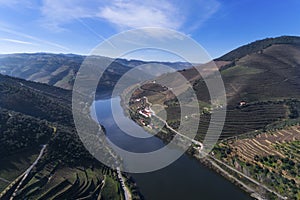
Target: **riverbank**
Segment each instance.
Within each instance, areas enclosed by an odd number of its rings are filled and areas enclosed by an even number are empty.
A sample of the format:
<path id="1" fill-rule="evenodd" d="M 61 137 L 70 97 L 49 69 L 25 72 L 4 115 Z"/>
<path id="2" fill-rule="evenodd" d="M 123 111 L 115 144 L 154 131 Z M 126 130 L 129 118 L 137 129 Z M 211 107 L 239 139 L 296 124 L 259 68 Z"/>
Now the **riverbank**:
<path id="1" fill-rule="evenodd" d="M 159 170 L 146 173 L 137 173 L 129 174 L 137 185 L 144 198 L 147 199 L 163 200 L 168 199 L 178 200 L 183 199 L 199 199 L 200 196 L 205 199 L 235 199 L 248 200 L 252 199 L 250 196 L 209 168 L 201 164 L 194 158 L 182 152 L 184 154 L 170 165 Z M 147 152 L 159 149 L 165 146 L 163 140 L 156 137 L 152 137 L 152 135 L 139 126 L 133 121 L 128 119 L 128 115 L 124 114 L 123 109 L 120 104 L 120 98 L 116 97 L 109 100 L 101 100 L 95 101 L 95 107 L 97 111 L 97 115 L 100 123 L 106 128 L 106 134 L 110 141 L 122 148 L 132 152 Z M 122 130 L 118 125 L 118 123 L 114 123 L 114 117 L 112 113 L 112 107 L 121 114 L 120 118 L 129 121 L 125 121 L 128 127 L 135 128 L 140 131 L 139 135 L 143 135 L 147 136 L 147 139 L 140 139 L 132 137 Z M 180 149 L 172 147 L 171 146 L 170 151 L 181 151 Z"/>
<path id="2" fill-rule="evenodd" d="M 139 200 L 143 200 L 144 198 L 136 184 L 132 178 L 128 173 L 122 173 L 120 170 L 120 168 L 115 169 L 117 170 L 113 170 L 117 173 L 118 179 L 119 181 L 123 191 L 123 195 L 125 199 L 126 200 L 133 200 L 131 199 Z M 106 130 L 104 126 L 98 122 L 97 118 L 97 114 L 92 111 L 87 105 L 84 109 L 89 111 L 87 112 L 92 112 L 92 116 L 89 116 L 97 123 L 98 129 L 99 131 L 104 133 L 105 134 L 106 134 Z M 109 148 L 107 148 L 107 150 L 116 160 L 117 158 L 117 156 L 113 150 Z M 109 96 L 105 95 L 102 95 L 103 99 L 101 98 L 99 99 L 104 100 L 110 99 L 109 98 Z"/>
<path id="3" fill-rule="evenodd" d="M 233 174 L 229 172 L 230 170 L 224 166 L 222 167 L 214 161 L 209 156 L 202 158 L 199 157 L 198 151 L 199 150 L 192 146 L 185 152 L 189 157 L 193 158 L 191 159 L 196 159 L 199 163 L 220 175 L 225 178 L 232 183 L 249 195 L 253 198 L 259 200 L 260 200 L 264 199 L 255 189 L 251 187 L 249 182 L 246 184 L 240 180 Z M 173 137 L 171 133 L 166 133 L 160 132 L 155 135 L 155 136 L 162 140 L 165 144 L 167 144 L 171 141 Z M 151 133 L 152 129 L 145 128 L 147 131 Z"/>
<path id="4" fill-rule="evenodd" d="M 202 149 L 201 147 L 199 151 L 199 146 L 197 146 L 198 142 L 195 145 L 194 141 L 193 144 L 186 152 L 190 157 L 195 158 L 202 164 L 208 168 L 213 170 L 228 180 L 255 199 L 264 199 L 265 194 L 269 192 L 274 194 L 280 198 L 284 199 L 285 198 L 271 190 L 265 186 L 262 185 L 253 179 L 245 175 L 241 172 L 237 173 L 237 170 L 233 170 L 227 167 L 221 165 L 222 161 L 215 162 L 216 158 L 214 158 L 211 154 L 204 158 L 200 158 L 199 153 Z M 144 129 L 148 132 L 153 134 L 157 137 L 161 139 L 165 143 L 169 143 L 173 138 L 173 136 L 178 133 L 165 122 L 164 121 L 165 125 L 163 129 L 157 133 L 151 126 L 143 124 L 137 122 L 142 120 L 137 120 L 135 111 L 128 107 L 124 102 L 124 95 L 123 98 L 121 96 L 121 105 L 126 116 L 131 118 L 140 125 L 144 125 Z M 150 108 L 151 105 L 145 105 Z M 261 191 L 263 187 L 263 193 Z M 270 196 L 270 194 L 267 195 Z"/>

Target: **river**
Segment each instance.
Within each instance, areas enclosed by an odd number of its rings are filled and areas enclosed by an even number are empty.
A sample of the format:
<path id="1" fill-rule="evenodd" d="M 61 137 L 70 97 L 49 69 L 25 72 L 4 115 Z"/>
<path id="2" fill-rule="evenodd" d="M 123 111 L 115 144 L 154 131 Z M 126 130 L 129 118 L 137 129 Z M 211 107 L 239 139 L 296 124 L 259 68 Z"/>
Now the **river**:
<path id="1" fill-rule="evenodd" d="M 215 172 L 204 166 L 195 159 L 185 154 L 183 154 L 179 159 L 167 167 L 154 172 L 139 174 L 131 174 L 138 186 L 142 194 L 146 200 L 165 200 L 169 199 L 174 200 L 201 200 L 199 199 L 208 200 L 231 199 L 244 200 L 248 200 L 252 199 L 249 195 L 233 184 Z M 111 107 L 111 102 L 123 116 L 124 120 L 128 120 L 128 126 L 138 126 L 137 124 L 130 120 L 123 114 L 123 110 L 120 104 L 120 98 L 116 97 L 115 98 L 103 100 L 98 100 L 94 102 L 99 123 L 105 127 L 106 133 L 110 140 L 120 147 L 135 152 L 145 152 L 161 148 L 165 145 L 161 140 L 156 137 L 152 137 L 144 139 L 137 139 L 124 133 L 116 124 L 113 119 Z M 140 134 L 149 135 L 142 127 L 136 127 L 140 132 Z"/>

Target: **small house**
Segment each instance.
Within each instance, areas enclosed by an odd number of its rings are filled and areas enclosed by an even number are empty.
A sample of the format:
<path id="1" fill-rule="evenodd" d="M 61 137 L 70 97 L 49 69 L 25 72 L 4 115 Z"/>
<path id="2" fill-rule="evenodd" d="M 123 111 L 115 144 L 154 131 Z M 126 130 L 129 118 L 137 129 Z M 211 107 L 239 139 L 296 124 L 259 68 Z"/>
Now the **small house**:
<path id="1" fill-rule="evenodd" d="M 240 108 L 241 107 L 246 105 L 246 101 L 240 101 L 239 106 L 240 104 Z"/>

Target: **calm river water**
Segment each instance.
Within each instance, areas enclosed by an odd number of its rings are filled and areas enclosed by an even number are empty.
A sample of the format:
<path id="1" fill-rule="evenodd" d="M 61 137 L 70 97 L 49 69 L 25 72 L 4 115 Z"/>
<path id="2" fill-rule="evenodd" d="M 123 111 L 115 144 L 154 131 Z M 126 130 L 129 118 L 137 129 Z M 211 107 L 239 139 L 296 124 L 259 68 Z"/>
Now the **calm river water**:
<path id="1" fill-rule="evenodd" d="M 145 199 L 152 200 L 205 200 L 233 199 L 234 200 L 248 200 L 253 199 L 236 186 L 215 172 L 202 165 L 201 163 L 185 154 L 183 154 L 179 159 L 167 167 L 157 171 L 143 174 L 131 174 L 138 186 Z M 120 104 L 120 98 L 116 97 L 116 98 L 95 101 L 96 112 L 99 123 L 105 127 L 107 134 L 111 141 L 120 147 L 135 152 L 145 152 L 157 149 L 163 147 L 164 145 L 162 141 L 156 137 L 152 137 L 145 139 L 137 139 L 128 135 L 119 129 L 112 116 L 111 104 L 114 104 L 121 114 L 123 118 L 129 126 L 138 126 L 137 124 L 130 120 L 123 114 L 123 110 Z M 140 127 L 135 127 L 143 134 L 150 135 Z"/>

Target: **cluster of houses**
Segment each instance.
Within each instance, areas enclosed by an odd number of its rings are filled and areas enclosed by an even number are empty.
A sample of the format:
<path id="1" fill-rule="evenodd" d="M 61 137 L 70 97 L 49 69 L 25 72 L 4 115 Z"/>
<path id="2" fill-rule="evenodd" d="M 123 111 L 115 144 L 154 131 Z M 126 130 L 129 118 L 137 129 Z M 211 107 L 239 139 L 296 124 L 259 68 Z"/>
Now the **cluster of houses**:
<path id="1" fill-rule="evenodd" d="M 147 99 L 146 97 L 142 97 L 142 98 L 133 99 L 131 102 L 131 106 L 141 117 L 138 118 L 140 119 L 136 119 L 140 122 L 139 123 L 152 129 L 153 125 L 151 122 L 151 117 L 154 113 L 150 108 L 148 104 L 147 103 Z"/>
<path id="2" fill-rule="evenodd" d="M 148 118 L 150 118 L 152 114 L 152 111 L 147 107 L 141 110 L 139 110 L 139 114 L 140 114 L 145 117 Z"/>
<path id="3" fill-rule="evenodd" d="M 159 126 L 155 126 L 153 123 L 149 123 L 149 124 L 142 119 L 139 119 L 139 123 L 142 124 L 142 125 L 147 127 L 151 129 L 155 128 L 156 130 L 158 127 Z"/>
<path id="4" fill-rule="evenodd" d="M 142 97 L 142 98 L 135 99 L 134 101 L 137 106 L 138 113 L 143 116 L 147 118 L 150 118 L 153 113 L 153 111 L 149 108 L 150 107 L 146 105 L 146 97 Z"/>

